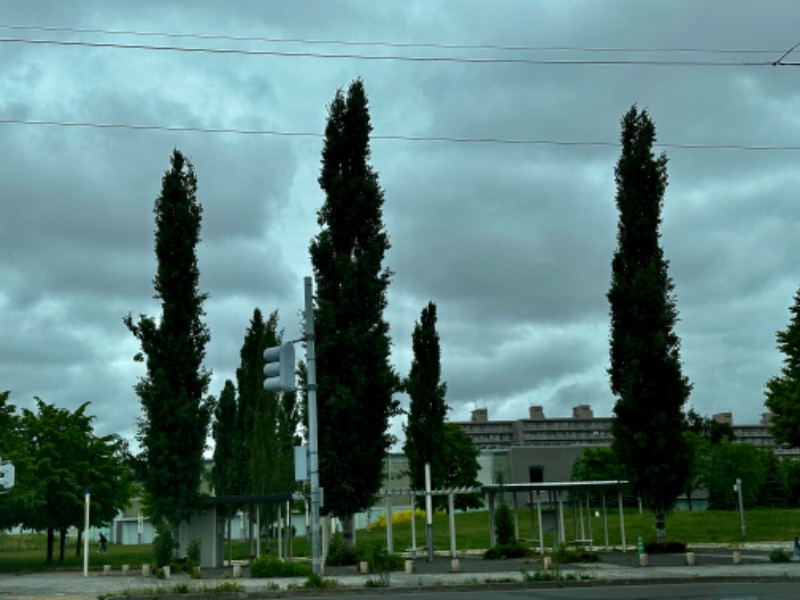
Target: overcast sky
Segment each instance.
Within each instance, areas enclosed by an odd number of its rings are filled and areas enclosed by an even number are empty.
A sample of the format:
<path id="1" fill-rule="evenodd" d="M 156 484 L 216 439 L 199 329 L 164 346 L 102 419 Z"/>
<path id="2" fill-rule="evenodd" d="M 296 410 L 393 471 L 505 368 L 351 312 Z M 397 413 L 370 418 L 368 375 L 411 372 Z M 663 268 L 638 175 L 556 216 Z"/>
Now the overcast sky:
<path id="1" fill-rule="evenodd" d="M 126 313 L 160 315 L 154 296 L 153 205 L 174 147 L 194 162 L 204 211 L 199 264 L 211 337 L 205 364 L 214 373 L 210 393 L 218 395 L 226 378 L 233 378 L 245 329 L 255 307 L 278 311 L 288 337 L 298 336 L 304 276 L 312 274 L 308 250 L 323 197 L 317 182 L 327 107 L 336 90 L 361 76 L 369 97 L 375 136 L 511 140 L 549 143 L 497 143 L 374 139 L 372 162 L 385 192 L 384 220 L 392 245 L 384 263 L 394 271 L 386 316 L 391 326 L 394 365 L 402 376 L 410 369 L 412 328 L 428 300 L 438 304 L 443 370 L 451 419 L 468 420 L 472 408 L 488 407 L 491 419 L 526 418 L 529 405 L 542 405 L 547 416 L 567 416 L 577 404 L 591 404 L 597 416 L 610 416 L 614 401 L 607 379 L 609 326 L 607 294 L 617 221 L 613 172 L 621 117 L 634 103 L 649 110 L 669 160 L 661 239 L 675 285 L 684 371 L 694 385 L 689 404 L 703 414 L 730 410 L 736 423 L 756 423 L 764 410 L 763 384 L 782 366 L 774 333 L 788 324 L 793 295 L 800 284 L 800 151 L 782 148 L 800 146 L 800 68 L 769 65 L 800 40 L 800 4 L 795 1 L 685 1 L 260 0 L 126 1 L 0 0 L 0 390 L 11 389 L 13 404 L 31 408 L 34 396 L 69 409 L 90 401 L 98 433 L 117 432 L 132 441 L 141 409 L 132 387 L 145 371 L 132 359 L 139 346 L 121 321 Z M 30 121 L 294 133 L 302 136 L 37 125 Z M 163 47 L 225 50 L 218 52 L 177 52 Z M 115 31 L 174 34 L 170 36 L 119 35 Z M 725 149 L 718 146 L 768 146 L 766 150 Z M 783 60 L 800 62 L 800 49 Z"/>

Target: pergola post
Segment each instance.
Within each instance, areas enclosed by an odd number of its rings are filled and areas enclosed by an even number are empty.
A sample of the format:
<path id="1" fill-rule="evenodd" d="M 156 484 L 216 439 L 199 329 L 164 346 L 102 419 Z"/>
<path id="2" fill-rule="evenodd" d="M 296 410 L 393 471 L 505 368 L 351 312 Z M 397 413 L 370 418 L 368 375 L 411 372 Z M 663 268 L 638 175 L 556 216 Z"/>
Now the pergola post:
<path id="1" fill-rule="evenodd" d="M 451 489 L 448 494 L 449 524 L 450 548 L 450 552 L 451 558 L 457 558 L 456 541 L 454 507 L 454 495 Z"/>
<path id="2" fill-rule="evenodd" d="M 541 496 L 539 491 L 537 491 L 538 522 L 540 552 L 541 556 L 544 556 L 544 539 L 542 513 L 542 509 Z"/>
<path id="3" fill-rule="evenodd" d="M 627 552 L 626 551 L 626 541 L 624 521 L 623 501 L 621 488 L 618 487 L 618 501 L 620 521 L 621 540 L 623 553 Z"/>
<path id="4" fill-rule="evenodd" d="M 386 489 L 386 524 L 387 546 L 387 550 L 390 554 L 394 552 L 393 545 L 393 533 L 392 510 L 391 490 Z"/>

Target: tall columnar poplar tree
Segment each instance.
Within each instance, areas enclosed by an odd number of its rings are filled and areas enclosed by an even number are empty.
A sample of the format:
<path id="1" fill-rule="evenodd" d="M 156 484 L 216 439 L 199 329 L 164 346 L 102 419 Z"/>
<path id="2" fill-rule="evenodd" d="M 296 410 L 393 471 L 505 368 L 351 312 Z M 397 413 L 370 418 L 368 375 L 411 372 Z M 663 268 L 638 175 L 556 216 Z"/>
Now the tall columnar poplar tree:
<path id="1" fill-rule="evenodd" d="M 800 447 L 800 289 L 794 296 L 794 305 L 790 308 L 791 316 L 790 322 L 786 329 L 777 332 L 777 346 L 785 356 L 781 374 L 770 379 L 767 383 L 765 404 L 772 413 L 771 424 L 771 432 L 776 442 L 781 443 L 786 443 L 793 447 Z"/>
<path id="2" fill-rule="evenodd" d="M 437 317 L 437 307 L 432 301 L 421 312 L 420 321 L 416 323 L 412 336 L 413 358 L 409 374 L 402 386 L 410 398 L 410 404 L 407 423 L 405 427 L 406 439 L 403 448 L 408 460 L 411 486 L 419 491 L 425 487 L 425 463 L 430 463 L 432 485 L 434 489 L 442 487 L 445 481 L 448 465 L 443 462 L 445 441 L 444 422 L 448 407 L 445 401 L 446 383 L 441 382 L 441 353 L 438 333 L 436 329 Z"/>
<path id="3" fill-rule="evenodd" d="M 130 314 L 125 318 L 126 325 L 142 345 L 136 360 L 146 362 L 147 374 L 135 385 L 144 413 L 139 422 L 138 438 L 146 464 L 143 481 L 148 501 L 148 508 L 154 523 L 174 528 L 182 519 L 189 519 L 201 506 L 200 485 L 204 467 L 203 457 L 213 404 L 206 394 L 211 374 L 203 366 L 206 345 L 211 337 L 202 319 L 207 295 L 198 291 L 199 273 L 195 248 L 200 240 L 202 207 L 196 199 L 197 183 L 192 164 L 176 149 L 171 156 L 171 168 L 163 175 L 161 195 L 156 199 L 154 210 L 156 217 L 155 248 L 158 265 L 154 281 L 155 297 L 161 301 L 162 311 L 160 320 L 142 314 L 136 324 Z"/>
<path id="4" fill-rule="evenodd" d="M 608 296 L 611 320 L 610 353 L 610 388 L 617 398 L 612 423 L 615 452 L 624 466 L 633 488 L 655 515 L 658 538 L 666 536 L 664 521 L 666 513 L 681 492 L 688 473 L 688 452 L 682 432 L 683 408 L 692 387 L 681 371 L 680 342 L 674 331 L 677 314 L 672 282 L 659 240 L 663 198 L 667 182 L 666 155 L 653 155 L 655 127 L 646 110 L 639 111 L 634 105 L 622 119 L 622 151 L 615 170 L 617 190 L 616 201 L 619 212 L 617 246 L 612 263 L 612 279 Z"/>
<path id="5" fill-rule="evenodd" d="M 324 510 L 342 519 L 346 537 L 352 541 L 352 514 L 369 507 L 381 485 L 383 457 L 393 440 L 388 431 L 389 418 L 398 409 L 393 394 L 399 382 L 389 362 L 390 346 L 389 327 L 383 316 L 392 272 L 381 264 L 390 245 L 382 220 L 383 194 L 376 174 L 369 163 L 371 126 L 367 99 L 362 81 L 356 79 L 345 94 L 339 89 L 329 108 L 319 181 L 326 198 L 318 213 L 318 222 L 322 230 L 311 243 L 310 250 L 316 283 L 316 332 L 320 482 L 325 491 Z"/>
<path id="6" fill-rule="evenodd" d="M 217 496 L 235 495 L 239 491 L 236 489 L 240 467 L 237 461 L 238 432 L 237 425 L 237 407 L 236 388 L 231 380 L 226 380 L 214 411 L 214 421 L 212 427 L 212 433 L 215 444 L 211 474 L 214 491 Z"/>

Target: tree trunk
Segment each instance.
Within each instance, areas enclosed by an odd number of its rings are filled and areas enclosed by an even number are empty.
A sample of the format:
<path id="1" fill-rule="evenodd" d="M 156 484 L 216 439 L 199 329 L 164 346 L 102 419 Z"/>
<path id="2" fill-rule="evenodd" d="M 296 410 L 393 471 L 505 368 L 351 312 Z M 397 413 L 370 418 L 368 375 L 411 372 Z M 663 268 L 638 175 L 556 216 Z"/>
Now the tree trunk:
<path id="1" fill-rule="evenodd" d="M 78 529 L 77 540 L 76 544 L 75 553 L 76 556 L 80 556 L 82 551 L 82 540 L 83 530 L 79 528 Z"/>
<path id="2" fill-rule="evenodd" d="M 67 530 L 64 526 L 59 529 L 59 561 L 63 563 L 65 556 L 66 536 Z"/>
<path id="3" fill-rule="evenodd" d="M 46 562 L 50 564 L 53 560 L 54 533 L 54 529 L 52 527 L 48 527 L 46 531 L 47 532 L 46 553 Z"/>
<path id="4" fill-rule="evenodd" d="M 687 498 L 687 503 L 688 511 L 691 512 L 693 511 L 692 506 L 691 492 L 686 494 Z"/>
<path id="5" fill-rule="evenodd" d="M 657 542 L 661 543 L 665 541 L 666 537 L 665 518 L 665 512 L 663 507 L 658 507 L 655 512 L 656 526 L 656 534 Z"/>
<path id="6" fill-rule="evenodd" d="M 340 517 L 343 531 L 343 536 L 348 548 L 352 549 L 355 545 L 354 515 L 349 514 L 344 516 Z"/>

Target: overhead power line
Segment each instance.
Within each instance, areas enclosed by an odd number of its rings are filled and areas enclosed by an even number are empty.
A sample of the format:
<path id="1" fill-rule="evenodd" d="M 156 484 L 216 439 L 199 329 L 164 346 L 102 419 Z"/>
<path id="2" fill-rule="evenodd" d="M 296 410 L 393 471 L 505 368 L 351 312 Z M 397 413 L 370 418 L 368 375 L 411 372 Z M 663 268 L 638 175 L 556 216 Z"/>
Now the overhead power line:
<path id="1" fill-rule="evenodd" d="M 225 128 L 211 128 L 178 126 L 55 121 L 47 120 L 0 119 L 0 125 L 17 125 L 122 130 L 214 134 L 227 134 L 251 136 L 263 136 L 324 138 L 324 133 L 312 132 Z M 376 140 L 414 142 L 475 144 L 550 146 L 603 147 L 621 147 L 619 142 L 576 140 L 494 138 L 490 137 L 479 138 L 446 136 L 423 136 L 380 134 L 372 134 L 369 139 Z M 800 151 L 800 146 L 724 144 L 655 143 L 654 146 L 665 149 L 767 151 Z"/>
<path id="2" fill-rule="evenodd" d="M 413 48 L 471 50 L 516 51 L 556 51 L 598 53 L 606 52 L 613 53 L 624 52 L 734 54 L 767 54 L 774 55 L 784 51 L 782 49 L 742 49 L 720 48 L 660 48 L 634 47 L 630 48 L 618 47 L 546 46 L 449 43 L 430 43 L 342 40 L 332 39 L 290 38 L 165 32 L 65 27 L 0 24 L 0 30 L 9 30 L 93 34 L 117 36 L 159 37 L 179 39 L 191 39 L 215 41 L 256 42 L 263 43 L 354 46 L 369 47 Z"/>
<path id="3" fill-rule="evenodd" d="M 737 67 L 800 66 L 796 63 L 788 63 L 773 61 L 731 61 L 666 59 L 660 60 L 626 59 L 546 59 L 524 58 L 498 58 L 434 56 L 382 55 L 341 53 L 297 52 L 287 51 L 197 47 L 165 45 L 129 44 L 110 42 L 95 42 L 67 40 L 13 38 L 0 38 L 0 43 L 15 44 L 49 45 L 67 47 L 84 47 L 131 50 L 141 50 L 224 55 L 271 56 L 302 58 L 366 60 L 373 61 L 390 61 L 440 63 L 499 64 L 568 66 L 576 65 L 599 66 L 685 66 L 708 67 Z"/>

